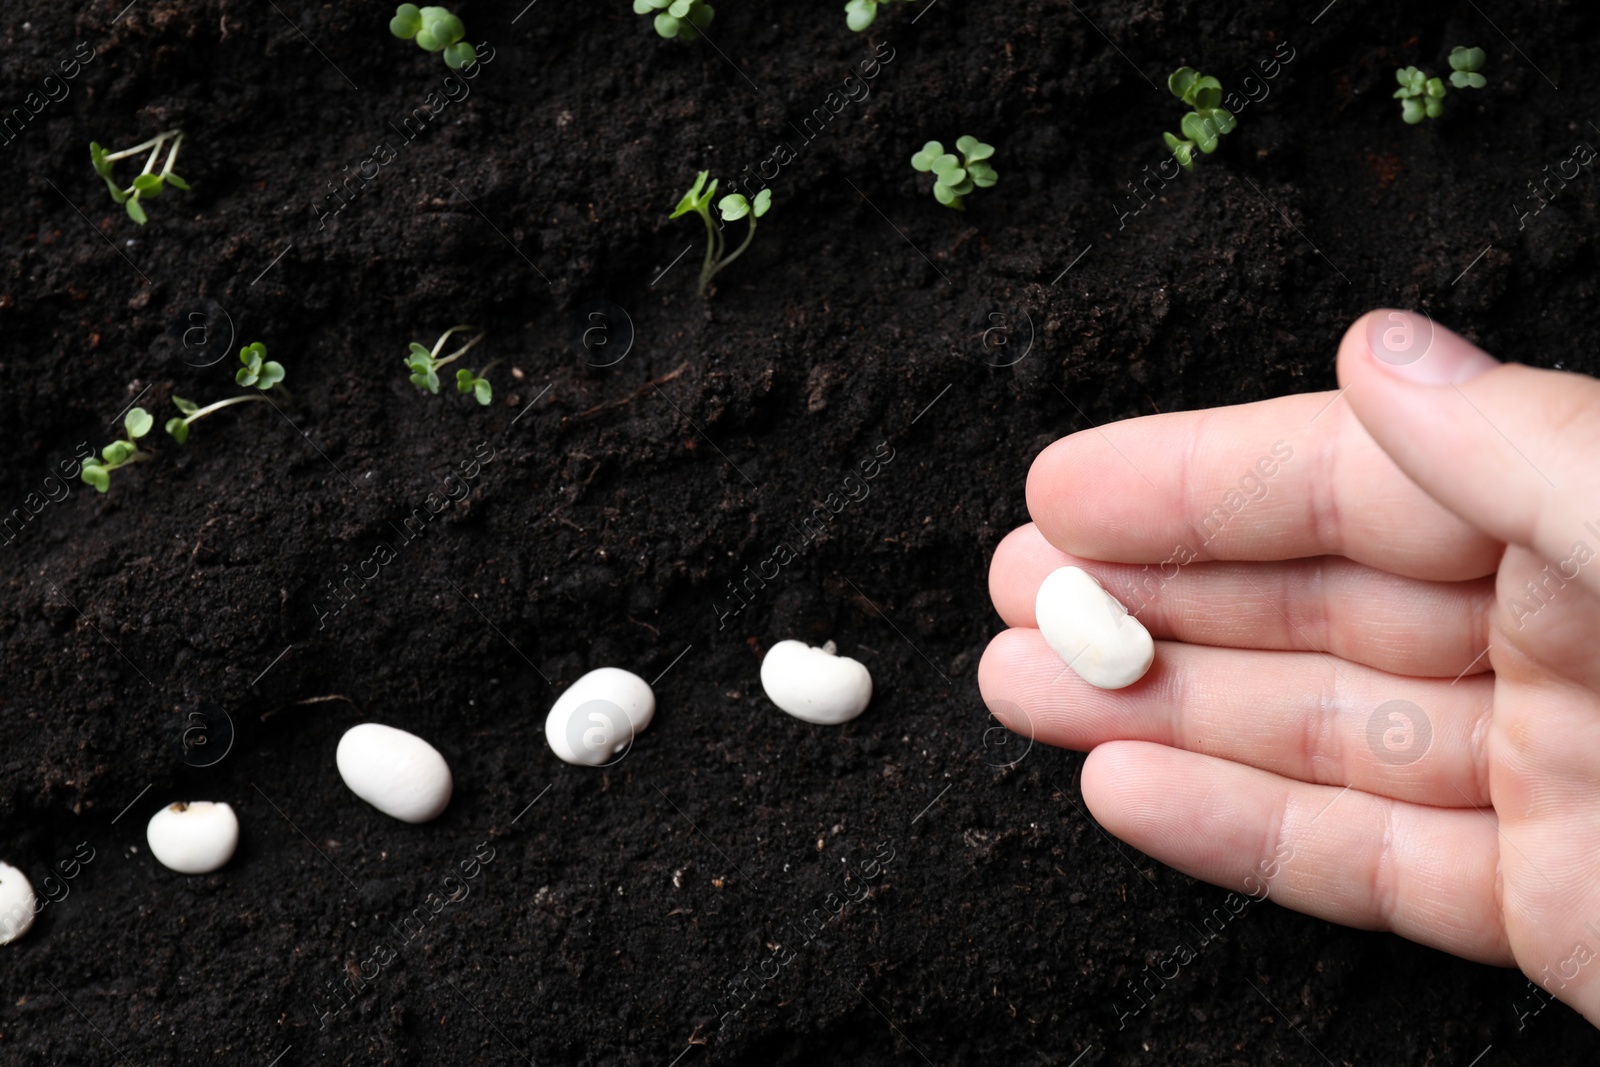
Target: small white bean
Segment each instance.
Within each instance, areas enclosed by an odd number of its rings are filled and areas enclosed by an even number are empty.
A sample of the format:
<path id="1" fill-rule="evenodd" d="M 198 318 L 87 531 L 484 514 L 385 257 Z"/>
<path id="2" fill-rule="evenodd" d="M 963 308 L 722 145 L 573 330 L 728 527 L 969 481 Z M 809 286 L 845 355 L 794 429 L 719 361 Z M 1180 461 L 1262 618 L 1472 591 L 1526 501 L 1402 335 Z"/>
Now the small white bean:
<path id="1" fill-rule="evenodd" d="M 0 944 L 6 944 L 24 935 L 31 928 L 38 905 L 36 896 L 26 875 L 16 867 L 0 862 Z"/>
<path id="2" fill-rule="evenodd" d="M 639 676 L 620 668 L 602 667 L 585 674 L 562 693 L 548 713 L 545 725 L 546 738 L 553 752 L 564 761 L 578 765 L 603 766 L 616 761 L 654 718 L 655 698 L 650 686 Z"/>
<path id="3" fill-rule="evenodd" d="M 240 834 L 238 819 L 229 804 L 208 802 L 179 802 L 164 807 L 153 816 L 147 827 L 147 840 L 152 855 L 165 866 L 179 873 L 190 874 L 210 873 L 225 865 L 235 852 Z"/>
<path id="4" fill-rule="evenodd" d="M 387 815 L 409 823 L 425 823 L 439 816 L 447 807 L 453 794 L 453 778 L 444 757 L 427 741 L 406 731 L 378 723 L 363 723 L 349 729 L 341 738 L 336 753 L 336 765 L 343 781 L 356 795 Z"/>
<path id="5" fill-rule="evenodd" d="M 773 703 L 792 716 L 814 724 L 835 725 L 849 721 L 860 715 L 871 701 L 873 691 L 870 671 L 856 659 L 837 655 L 833 641 L 818 649 L 796 639 L 777 642 L 766 654 L 760 668 L 761 685 Z"/>
<path id="6" fill-rule="evenodd" d="M 1057 656 L 1089 684 L 1102 689 L 1121 689 L 1141 679 L 1153 663 L 1154 643 L 1146 628 L 1088 572 L 1076 567 L 1063 567 L 1051 573 L 1043 582 L 1036 596 L 1036 621 L 1040 631 Z"/>

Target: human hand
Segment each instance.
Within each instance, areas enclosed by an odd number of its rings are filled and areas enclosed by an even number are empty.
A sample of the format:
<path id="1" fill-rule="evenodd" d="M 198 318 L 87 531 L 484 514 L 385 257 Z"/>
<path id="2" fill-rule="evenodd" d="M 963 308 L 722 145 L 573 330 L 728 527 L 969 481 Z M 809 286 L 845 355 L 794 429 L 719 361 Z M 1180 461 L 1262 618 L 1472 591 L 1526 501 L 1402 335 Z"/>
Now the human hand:
<path id="1" fill-rule="evenodd" d="M 1155 858 L 1206 882 L 1272 896 L 1287 907 L 1358 928 L 1383 929 L 1472 960 L 1515 967 L 1600 1025 L 1600 381 L 1499 362 L 1417 313 L 1378 311 L 1357 320 L 1339 346 L 1339 393 L 1305 394 L 1227 408 L 1144 417 L 1077 433 L 1052 444 L 1032 464 L 1026 491 L 1033 522 L 1004 539 L 990 567 L 991 598 L 1009 629 L 990 642 L 979 671 L 988 707 L 1014 732 L 1089 753 L 1082 772 L 1083 800 L 1105 829 Z M 1035 627 L 1034 597 L 1045 575 L 1068 564 L 1087 568 L 1144 623 L 1158 643 L 1150 673 L 1123 691 L 1095 690 L 1065 668 Z"/>

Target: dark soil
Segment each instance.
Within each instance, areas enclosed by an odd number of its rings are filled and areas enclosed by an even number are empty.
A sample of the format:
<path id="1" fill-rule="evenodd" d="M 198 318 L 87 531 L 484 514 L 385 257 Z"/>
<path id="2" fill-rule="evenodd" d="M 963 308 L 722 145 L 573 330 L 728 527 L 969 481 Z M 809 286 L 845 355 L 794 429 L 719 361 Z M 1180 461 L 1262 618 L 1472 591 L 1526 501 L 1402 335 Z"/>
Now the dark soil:
<path id="1" fill-rule="evenodd" d="M 51 865 L 94 850 L 25 938 L 0 951 L 0 1064 L 360 1063 L 807 1064 L 1540 1064 L 1593 1059 L 1600 1040 L 1559 1003 L 1533 1016 L 1524 978 L 1262 904 L 1206 927 L 1227 898 L 1108 839 L 1087 816 L 1076 786 L 1082 755 L 1040 748 L 1000 769 L 974 669 L 998 623 L 985 594 L 990 552 L 1025 515 L 1027 464 L 1050 439 L 1111 419 L 1330 388 L 1335 343 L 1352 317 L 1375 305 L 1418 306 L 1506 358 L 1599 370 L 1592 170 L 1534 215 L 1528 185 L 1599 137 L 1594 84 L 1580 64 L 1597 42 L 1596 9 L 1579 3 L 1205 4 L 949 0 L 884 8 L 870 34 L 848 33 L 841 6 L 721 0 L 710 45 L 662 42 L 624 0 L 457 5 L 473 39 L 494 47 L 470 88 L 408 141 L 399 128 L 448 73 L 440 60 L 387 35 L 385 4 L 215 2 L 26 0 L 7 5 L 0 107 L 21 106 L 83 41 L 95 56 L 3 151 L 0 422 L 10 433 L 0 516 L 22 509 L 0 542 L 0 853 L 40 887 Z M 340 733 L 371 718 L 421 733 L 450 759 L 457 795 L 443 818 L 419 828 L 392 821 L 349 795 L 332 767 Z M 543 714 L 562 687 L 601 664 L 660 678 L 658 719 L 621 763 L 601 772 L 560 763 L 543 742 Z M 787 140 L 795 150 L 753 248 L 705 300 L 694 293 L 699 223 L 666 218 L 698 168 L 734 178 Z M 879 696 L 866 716 L 839 729 L 812 728 L 772 709 L 756 679 L 762 649 L 787 636 L 835 640 L 872 667 Z M 1220 76 L 1229 89 L 1291 51 L 1217 154 L 1125 216 L 1183 109 L 1156 84 L 1183 62 Z M 183 878 L 148 857 L 142 825 L 175 799 L 228 800 L 245 826 L 240 854 L 217 875 Z M 89 140 L 120 147 L 179 126 L 190 193 L 168 192 L 133 226 L 89 168 Z M 420 394 L 406 382 L 405 346 L 459 322 L 484 326 L 495 404 Z M 232 352 L 257 339 L 288 367 L 292 404 L 239 406 L 199 423 L 183 449 L 160 434 L 174 394 L 202 401 L 233 395 Z M 925 140 L 974 133 L 995 144 L 1001 180 L 960 214 L 939 207 L 906 162 Z M 1400 123 L 1392 71 L 1409 62 L 1439 70 L 1456 42 L 1487 48 L 1489 85 L 1422 128 Z M 116 472 L 108 495 L 46 479 L 81 446 L 99 448 L 134 401 L 157 415 L 158 460 Z M 761 564 L 874 453 L 894 457 L 737 615 L 727 585 Z M 809 144 L 795 128 L 875 54 L 884 64 Z M 729 979 L 770 969 L 775 945 L 794 952 L 751 1006 L 719 1023 Z M 1135 1013 L 1126 987 L 1183 943 L 1197 958 Z M 335 216 L 328 188 L 386 145 L 393 159 Z M 446 875 L 491 849 L 466 898 L 430 913 Z M 216 764 L 186 766 L 182 735 L 207 721 Z M 468 498 L 428 512 L 477 455 Z M 353 970 L 372 976 L 342 1011 L 330 991 Z M 848 872 L 871 896 L 831 917 Z M 401 924 L 420 907 L 432 921 L 411 941 Z"/>

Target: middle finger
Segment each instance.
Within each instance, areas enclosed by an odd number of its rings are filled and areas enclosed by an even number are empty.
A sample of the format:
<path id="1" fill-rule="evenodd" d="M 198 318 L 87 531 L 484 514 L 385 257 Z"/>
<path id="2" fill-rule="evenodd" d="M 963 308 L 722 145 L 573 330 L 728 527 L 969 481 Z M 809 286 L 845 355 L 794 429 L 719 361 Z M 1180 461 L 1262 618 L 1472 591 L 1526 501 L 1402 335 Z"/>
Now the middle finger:
<path id="1" fill-rule="evenodd" d="M 1072 556 L 1052 546 L 1031 523 L 1008 534 L 997 549 L 990 570 L 990 593 L 997 610 L 1009 627 L 1034 627 L 1034 601 L 1043 579 L 1058 567 L 1079 566 L 1091 572 L 1155 637 L 1206 645 L 1271 650 L 1320 651 L 1396 674 L 1454 678 L 1468 670 L 1477 673 L 1488 669 L 1488 633 L 1494 598 L 1493 577 L 1459 582 L 1437 582 L 1391 575 L 1337 556 L 1276 562 L 1187 562 L 1180 554 L 1150 565 L 1105 563 Z"/>

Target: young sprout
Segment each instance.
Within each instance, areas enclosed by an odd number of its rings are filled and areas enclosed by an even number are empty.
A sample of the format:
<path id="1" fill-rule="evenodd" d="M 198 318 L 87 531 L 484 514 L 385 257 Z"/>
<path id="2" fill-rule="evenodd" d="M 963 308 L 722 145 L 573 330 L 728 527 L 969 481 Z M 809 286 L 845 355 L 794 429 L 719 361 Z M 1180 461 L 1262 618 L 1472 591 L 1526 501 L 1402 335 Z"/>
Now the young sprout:
<path id="1" fill-rule="evenodd" d="M 762 189 L 752 201 L 737 193 L 725 196 L 716 205 L 724 223 L 748 218 L 748 231 L 744 240 L 733 253 L 725 255 L 725 240 L 720 228 L 713 220 L 710 206 L 718 185 L 713 179 L 707 187 L 708 171 L 701 171 L 690 189 L 680 201 L 670 218 L 675 219 L 691 212 L 701 215 L 707 230 L 707 246 L 697 291 L 704 294 L 714 276 L 741 256 L 752 242 L 757 226 L 756 219 L 765 215 L 770 208 L 772 199 L 770 189 Z"/>
<path id="2" fill-rule="evenodd" d="M 444 7 L 433 6 L 419 8 L 409 2 L 398 6 L 390 24 L 391 34 L 403 40 L 415 40 L 418 46 L 429 52 L 442 52 L 445 63 L 451 70 L 458 70 L 477 60 L 475 49 L 471 44 L 464 42 L 465 28 L 461 20 Z"/>
<path id="3" fill-rule="evenodd" d="M 431 351 L 418 342 L 411 342 L 409 354 L 405 361 L 411 372 L 410 381 L 420 389 L 437 395 L 440 383 L 437 370 L 461 357 L 486 335 L 480 332 L 451 354 L 441 358 L 439 354 L 449 337 L 459 331 L 473 328 L 466 325 L 459 325 L 449 329 L 441 335 Z M 463 393 L 472 393 L 481 405 L 488 406 L 492 399 L 492 389 L 487 380 L 477 376 L 468 368 L 457 371 L 457 389 Z"/>
<path id="4" fill-rule="evenodd" d="M 242 386 L 255 386 L 264 392 L 282 381 L 285 376 L 284 368 L 275 361 L 266 360 L 267 349 L 261 342 L 255 342 L 240 350 L 240 359 L 243 366 L 236 373 L 236 383 Z"/>
<path id="5" fill-rule="evenodd" d="M 236 383 L 242 386 L 255 386 L 259 392 L 232 397 L 209 405 L 203 408 L 184 398 L 173 396 L 173 403 L 185 417 L 169 419 L 164 426 L 165 431 L 181 445 L 187 442 L 191 425 L 199 419 L 228 406 L 256 400 L 264 401 L 268 398 L 262 394 L 276 387 L 280 393 L 284 391 L 280 384 L 285 376 L 285 371 L 281 364 L 265 359 L 267 351 L 263 344 L 256 342 L 241 349 L 240 359 L 243 366 L 236 373 Z"/>
<path id="6" fill-rule="evenodd" d="M 148 434 L 154 423 L 153 417 L 142 408 L 134 407 L 124 417 L 126 437 L 106 446 L 99 461 L 89 461 L 83 465 L 80 476 L 84 483 L 92 486 L 100 493 L 108 492 L 110 472 L 127 465 L 152 459 L 152 454 L 139 449 L 137 443 L 138 439 Z"/>
<path id="7" fill-rule="evenodd" d="M 937 177 L 932 191 L 940 203 L 957 210 L 965 210 L 964 197 L 978 188 L 991 187 L 997 182 L 997 175 L 992 164 L 987 161 L 994 155 L 994 147 L 968 135 L 960 138 L 956 145 L 962 156 L 946 153 L 940 141 L 930 141 L 910 159 L 912 167 L 922 173 L 931 172 Z"/>
<path id="8" fill-rule="evenodd" d="M 492 402 L 492 387 L 486 378 L 476 376 L 472 370 L 463 368 L 456 371 L 457 390 L 462 393 L 471 393 L 480 405 L 487 406 Z"/>
<path id="9" fill-rule="evenodd" d="M 1182 139 L 1170 133 L 1162 134 L 1167 146 L 1181 166 L 1187 171 L 1193 169 L 1195 148 L 1208 155 L 1216 151 L 1222 136 L 1236 129 L 1237 119 L 1220 105 L 1223 93 L 1220 82 L 1214 77 L 1202 75 L 1193 68 L 1181 67 L 1168 78 L 1169 91 L 1193 109 L 1181 119 Z"/>
<path id="10" fill-rule="evenodd" d="M 126 211 L 135 223 L 143 226 L 148 220 L 141 201 L 156 198 L 168 183 L 186 192 L 191 186 L 172 170 L 183 138 L 181 130 L 163 132 L 145 143 L 110 154 L 96 142 L 90 142 L 91 164 L 106 183 L 114 201 L 125 206 Z M 119 160 L 147 151 L 149 155 L 142 171 L 127 189 L 120 188 L 112 177 L 112 164 Z M 159 173 L 155 172 L 156 161 L 169 141 L 171 142 L 164 165 Z"/>
<path id="11" fill-rule="evenodd" d="M 654 28 L 661 38 L 691 41 L 699 37 L 699 31 L 710 25 L 715 13 L 714 8 L 701 0 L 634 0 L 633 8 L 636 14 L 649 14 L 655 11 Z"/>
<path id="12" fill-rule="evenodd" d="M 847 24 L 852 31 L 861 32 L 867 29 L 875 20 L 880 4 L 894 2 L 896 0 L 849 0 L 845 7 L 847 18 Z M 911 0 L 902 0 L 902 2 L 911 2 Z"/>
<path id="13" fill-rule="evenodd" d="M 1413 66 L 1397 70 L 1396 77 L 1400 87 L 1392 96 L 1402 101 L 1402 118 L 1405 123 L 1415 125 L 1424 120 L 1438 118 L 1444 111 L 1443 101 L 1448 92 L 1444 81 L 1437 77 L 1430 77 L 1423 71 Z M 1456 46 L 1447 57 L 1452 70 L 1450 84 L 1459 89 L 1485 87 L 1487 81 L 1479 72 L 1487 58 L 1483 48 Z"/>
<path id="14" fill-rule="evenodd" d="M 1487 57 L 1483 49 L 1474 47 L 1455 46 L 1447 59 L 1452 69 L 1450 84 L 1458 89 L 1471 88 L 1483 88 L 1486 84 L 1486 79 L 1479 73 Z"/>
<path id="15" fill-rule="evenodd" d="M 1402 118 L 1405 123 L 1413 125 L 1420 123 L 1425 118 L 1438 118 L 1443 110 L 1443 99 L 1447 92 L 1444 82 L 1436 77 L 1430 78 L 1421 70 L 1413 66 L 1400 69 L 1395 74 L 1401 87 L 1392 95 L 1402 101 Z"/>

